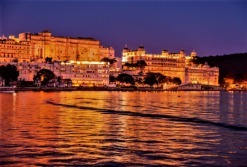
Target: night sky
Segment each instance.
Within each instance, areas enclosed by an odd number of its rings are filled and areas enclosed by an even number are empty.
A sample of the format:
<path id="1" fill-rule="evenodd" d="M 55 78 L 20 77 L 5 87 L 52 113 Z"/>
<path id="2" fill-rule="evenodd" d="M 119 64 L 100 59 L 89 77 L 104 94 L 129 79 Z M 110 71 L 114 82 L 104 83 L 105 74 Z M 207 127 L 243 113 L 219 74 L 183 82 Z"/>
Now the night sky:
<path id="1" fill-rule="evenodd" d="M 116 56 L 121 57 L 121 52 L 126 43 L 130 49 L 137 49 L 140 45 L 144 45 L 148 53 L 161 53 L 162 50 L 166 49 L 170 52 L 178 52 L 183 48 L 188 55 L 194 48 L 200 56 L 218 55 L 247 52 L 247 0 L 193 0 L 163 0 L 146 1 L 136 0 L 128 1 L 120 0 L 116 1 L 108 0 L 97 1 L 75 0 L 0 0 L 0 35 L 4 34 L 6 36 L 13 35 L 17 36 L 20 32 L 27 32 L 36 33 L 48 29 L 56 36 L 81 37 L 92 37 L 100 40 L 104 46 L 113 46 L 116 52 Z"/>

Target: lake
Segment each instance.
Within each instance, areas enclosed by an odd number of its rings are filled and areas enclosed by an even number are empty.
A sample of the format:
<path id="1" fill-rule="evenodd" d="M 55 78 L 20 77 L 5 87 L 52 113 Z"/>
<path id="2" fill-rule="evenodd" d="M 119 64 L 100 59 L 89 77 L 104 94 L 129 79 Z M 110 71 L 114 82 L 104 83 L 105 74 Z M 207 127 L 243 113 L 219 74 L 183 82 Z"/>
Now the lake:
<path id="1" fill-rule="evenodd" d="M 246 166 L 247 162 L 247 92 L 189 91 L 167 92 L 118 92 L 94 91 L 49 92 L 30 92 L 0 93 L 0 166 L 64 166 L 68 165 L 75 166 L 212 166 Z"/>

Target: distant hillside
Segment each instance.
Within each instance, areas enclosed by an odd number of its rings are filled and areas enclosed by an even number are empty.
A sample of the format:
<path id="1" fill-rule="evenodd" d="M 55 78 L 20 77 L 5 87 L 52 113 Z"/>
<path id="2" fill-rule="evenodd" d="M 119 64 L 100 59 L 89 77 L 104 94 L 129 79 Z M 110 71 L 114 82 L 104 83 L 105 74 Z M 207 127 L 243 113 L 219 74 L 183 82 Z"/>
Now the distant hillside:
<path id="1" fill-rule="evenodd" d="M 199 63 L 201 64 L 207 62 L 212 67 L 216 66 L 219 67 L 220 71 L 219 81 L 221 85 L 222 84 L 224 83 L 224 78 L 226 77 L 234 79 L 235 82 L 240 82 L 244 80 L 246 80 L 247 82 L 247 53 L 240 53 L 236 54 L 232 54 L 219 56 L 217 56 L 199 57 L 195 58 L 194 63 Z"/>

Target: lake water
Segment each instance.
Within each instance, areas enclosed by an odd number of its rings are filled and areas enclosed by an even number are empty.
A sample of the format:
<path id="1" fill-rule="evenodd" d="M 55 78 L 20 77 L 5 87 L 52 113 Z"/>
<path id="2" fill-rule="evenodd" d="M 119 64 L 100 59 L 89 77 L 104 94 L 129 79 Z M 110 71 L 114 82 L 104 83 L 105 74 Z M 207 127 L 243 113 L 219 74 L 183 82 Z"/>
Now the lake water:
<path id="1" fill-rule="evenodd" d="M 0 166 L 64 166 L 68 165 L 77 166 L 180 166 L 247 166 L 247 92 L 147 92 L 113 92 L 79 91 L 77 92 L 20 92 L 12 94 L 0 93 Z"/>

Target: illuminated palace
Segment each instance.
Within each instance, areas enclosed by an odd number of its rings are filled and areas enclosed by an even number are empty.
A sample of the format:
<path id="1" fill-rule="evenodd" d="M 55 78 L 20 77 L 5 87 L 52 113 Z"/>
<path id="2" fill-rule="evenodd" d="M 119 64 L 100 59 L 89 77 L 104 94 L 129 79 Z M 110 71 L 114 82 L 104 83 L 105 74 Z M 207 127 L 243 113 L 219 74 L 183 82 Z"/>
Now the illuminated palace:
<path id="1" fill-rule="evenodd" d="M 54 72 L 56 76 L 60 76 L 64 79 L 71 79 L 73 87 L 82 85 L 89 86 L 101 86 L 109 84 L 109 75 L 114 73 L 118 75 L 121 71 L 135 75 L 139 74 L 140 70 L 132 68 L 128 69 L 125 65 L 123 69 L 118 68 L 120 61 L 115 64 L 115 70 L 111 69 L 108 62 L 102 62 L 101 60 L 106 57 L 111 59 L 115 58 L 114 48 L 110 47 L 103 47 L 100 43 L 100 41 L 92 38 L 86 38 L 78 37 L 78 38 L 54 36 L 48 31 L 46 30 L 36 34 L 26 32 L 24 33 L 20 33 L 18 39 L 11 35 L 8 39 L 4 36 L 0 37 L 0 65 L 8 64 L 12 64 L 16 65 L 19 71 L 19 79 L 23 79 L 27 81 L 33 81 L 33 76 L 42 68 L 48 69 Z M 193 63 L 191 60 L 197 56 L 195 51 L 190 52 L 192 53 L 188 57 L 182 49 L 179 53 L 170 53 L 166 50 L 163 50 L 161 54 L 147 54 L 144 47 L 140 46 L 137 50 L 130 50 L 127 48 L 123 48 L 122 59 L 122 65 L 129 63 L 137 63 L 138 60 L 144 60 L 147 65 L 142 71 L 144 73 L 151 72 L 160 73 L 166 76 L 180 78 L 183 84 L 192 83 L 196 83 L 208 85 L 218 85 L 219 68 L 215 67 L 210 67 L 207 63 L 198 65 Z M 46 62 L 48 57 L 53 62 Z"/>
<path id="2" fill-rule="evenodd" d="M 182 50 L 178 53 L 170 53 L 166 50 L 163 50 L 161 54 L 147 54 L 144 47 L 140 46 L 137 50 L 129 50 L 126 46 L 123 50 L 122 55 L 122 64 L 124 65 L 127 63 L 137 63 L 138 60 L 144 60 L 147 65 L 144 69 L 144 73 L 151 72 L 160 73 L 166 76 L 172 77 L 176 77 L 181 78 L 182 84 L 193 83 L 198 83 L 208 85 L 218 85 L 218 81 L 219 71 L 218 67 L 210 67 L 207 63 L 203 64 L 194 64 L 191 60 L 198 55 L 195 51 L 192 51 L 190 56 L 186 56 L 184 50 Z M 137 74 L 139 70 L 133 70 L 127 71 L 130 69 L 124 69 L 127 73 Z"/>
<path id="3" fill-rule="evenodd" d="M 47 57 L 53 58 L 51 59 L 61 61 L 69 60 L 80 61 L 98 61 L 105 57 L 114 57 L 114 49 L 111 47 L 104 47 L 100 45 L 100 41 L 92 38 L 84 38 L 80 37 L 76 38 L 66 37 L 52 36 L 50 31 L 45 30 L 39 33 L 35 34 L 25 32 L 19 34 L 19 38 L 16 38 L 13 36 L 8 37 L 10 38 L 2 37 L 1 42 L 0 55 L 1 61 L 11 61 L 17 57 L 19 62 L 27 62 L 32 61 L 43 60 Z"/>
<path id="4" fill-rule="evenodd" d="M 36 34 L 29 33 L 27 32 L 19 34 L 19 38 L 15 38 L 13 35 L 8 38 L 4 37 L 4 36 L 0 38 L 0 62 L 4 63 L 12 63 L 16 62 L 18 69 L 20 73 L 19 79 L 32 80 L 33 75 L 42 67 L 47 68 L 49 67 L 56 75 L 60 74 L 64 78 L 72 78 L 73 85 L 77 86 L 82 84 L 95 85 L 103 85 L 108 84 L 109 80 L 109 74 L 108 63 L 99 61 L 104 57 L 113 58 L 115 57 L 114 49 L 111 47 L 103 47 L 100 43 L 100 41 L 92 38 L 84 38 L 80 37 L 76 38 L 66 37 L 52 36 L 50 31 L 46 30 Z M 57 67 L 52 68 L 46 65 L 45 60 L 47 58 L 52 58 L 52 61 L 55 62 Z"/>

